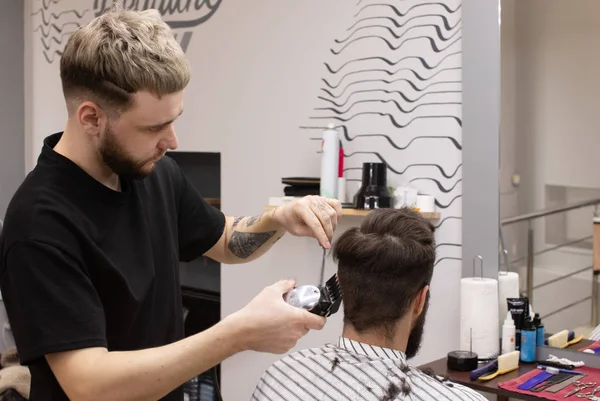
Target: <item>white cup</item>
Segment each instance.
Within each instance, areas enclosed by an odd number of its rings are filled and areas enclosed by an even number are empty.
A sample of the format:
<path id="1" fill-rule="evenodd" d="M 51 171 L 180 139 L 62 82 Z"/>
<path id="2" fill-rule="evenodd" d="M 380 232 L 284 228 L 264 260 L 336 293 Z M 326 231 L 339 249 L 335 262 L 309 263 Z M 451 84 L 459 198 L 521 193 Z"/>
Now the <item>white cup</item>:
<path id="1" fill-rule="evenodd" d="M 417 198 L 416 207 L 421 211 L 419 212 L 431 213 L 435 212 L 435 199 L 433 196 L 427 195 L 418 195 Z"/>

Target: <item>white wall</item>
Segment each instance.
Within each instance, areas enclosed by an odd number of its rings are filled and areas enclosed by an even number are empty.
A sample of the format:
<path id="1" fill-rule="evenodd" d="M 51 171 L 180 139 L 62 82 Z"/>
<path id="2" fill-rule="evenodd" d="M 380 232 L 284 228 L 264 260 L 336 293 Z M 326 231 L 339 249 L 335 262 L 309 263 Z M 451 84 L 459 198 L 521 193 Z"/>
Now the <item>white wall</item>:
<path id="1" fill-rule="evenodd" d="M 398 10 L 402 15 L 413 6 L 408 16 L 399 18 L 390 7 L 338 0 L 326 1 L 253 1 L 230 0 L 223 3 L 209 21 L 195 28 L 187 51 L 193 66 L 193 78 L 186 95 L 185 113 L 177 124 L 181 151 L 220 151 L 222 163 L 222 209 L 232 215 L 260 214 L 269 196 L 282 195 L 281 176 L 318 176 L 320 159 L 317 152 L 318 143 L 309 139 L 320 134 L 318 130 L 302 130 L 300 126 L 339 123 L 334 112 L 314 109 L 332 104 L 317 98 L 323 95 L 324 79 L 336 85 L 341 74 L 328 74 L 324 62 L 336 68 L 351 60 L 370 57 L 383 57 L 398 64 L 390 67 L 377 58 L 350 64 L 344 82 L 365 81 L 351 85 L 351 90 L 374 90 L 398 91 L 416 102 L 405 102 L 398 93 L 357 92 L 352 99 L 360 101 L 349 112 L 341 107 L 350 135 L 386 134 L 400 147 L 406 147 L 412 139 L 418 138 L 405 150 L 396 149 L 382 136 L 360 136 L 344 143 L 348 179 L 359 179 L 362 161 L 378 161 L 378 154 L 402 175 L 389 171 L 389 182 L 393 185 L 413 180 L 413 185 L 437 197 L 443 219 L 437 233 L 439 260 L 432 285 L 432 300 L 422 352 L 415 364 L 440 357 L 458 346 L 459 281 L 461 274 L 461 93 L 461 37 L 459 0 L 445 1 L 443 6 L 413 0 L 398 3 Z M 301 284 L 318 281 L 321 252 L 313 239 L 285 237 L 268 255 L 249 265 L 224 266 L 222 276 L 222 314 L 226 315 L 245 305 L 260 289 L 283 277 L 296 277 Z M 61 98 L 57 63 L 46 62 L 40 35 L 36 31 L 27 48 L 34 66 L 29 81 L 33 88 L 29 115 L 31 145 L 27 150 L 31 167 L 39 151 L 43 137 L 52 131 L 62 129 L 65 113 Z M 243 353 L 223 363 L 223 392 L 226 399 L 248 399 L 262 372 L 278 356 Z M 335 340 L 342 329 L 340 314 L 332 317 L 323 332 L 310 334 L 299 343 L 298 348 L 317 346 Z M 389 26 L 395 21 L 406 25 L 393 31 L 402 38 L 395 39 L 383 27 L 373 27 L 357 31 L 354 37 L 368 36 L 351 44 L 338 56 L 330 51 L 344 46 L 337 43 L 352 33 L 348 29 L 361 17 L 376 17 L 358 23 L 357 27 L 374 24 Z M 65 0 L 49 6 L 55 14 L 75 6 L 80 14 L 94 5 L 92 1 Z M 74 25 L 87 21 L 93 12 L 88 11 L 81 19 L 74 12 L 62 14 L 60 23 Z M 344 219 L 338 233 L 361 221 L 349 217 Z M 442 25 L 440 39 L 434 29 L 442 23 L 442 15 L 452 28 L 447 31 Z M 30 30 L 34 30 L 39 20 L 26 14 Z M 368 35 L 379 35 L 399 49 L 393 51 L 381 40 Z M 350 196 L 357 190 L 355 183 L 348 186 Z M 392 126 L 389 116 L 406 128 Z M 399 112 L 392 99 L 409 112 Z M 332 274 L 335 267 L 329 264 L 327 274 Z M 457 149 L 446 136 L 460 144 Z M 431 67 L 424 67 L 418 57 Z M 309 117 L 326 117 L 320 121 Z"/>

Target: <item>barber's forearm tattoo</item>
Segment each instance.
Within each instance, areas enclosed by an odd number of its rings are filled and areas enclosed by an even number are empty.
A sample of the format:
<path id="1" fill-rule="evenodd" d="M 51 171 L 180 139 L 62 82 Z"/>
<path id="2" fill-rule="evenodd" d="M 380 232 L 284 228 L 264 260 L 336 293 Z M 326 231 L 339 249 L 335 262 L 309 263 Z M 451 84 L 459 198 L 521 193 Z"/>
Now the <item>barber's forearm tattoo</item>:
<path id="1" fill-rule="evenodd" d="M 273 231 L 260 233 L 255 233 L 234 231 L 229 241 L 228 246 L 229 250 L 238 258 L 245 259 L 249 257 L 253 254 L 273 236 L 277 231 Z"/>
<path id="2" fill-rule="evenodd" d="M 256 216 L 250 217 L 246 223 L 246 226 L 249 227 L 260 221 L 262 217 L 262 215 L 260 215 Z"/>
<path id="3" fill-rule="evenodd" d="M 234 220 L 233 224 L 233 228 L 235 228 L 239 225 L 240 227 L 244 226 L 246 227 L 250 227 L 258 222 L 262 219 L 262 215 L 257 215 L 259 216 L 245 217 L 236 217 Z"/>
<path id="4" fill-rule="evenodd" d="M 233 223 L 233 228 L 234 228 L 246 217 L 236 217 Z"/>

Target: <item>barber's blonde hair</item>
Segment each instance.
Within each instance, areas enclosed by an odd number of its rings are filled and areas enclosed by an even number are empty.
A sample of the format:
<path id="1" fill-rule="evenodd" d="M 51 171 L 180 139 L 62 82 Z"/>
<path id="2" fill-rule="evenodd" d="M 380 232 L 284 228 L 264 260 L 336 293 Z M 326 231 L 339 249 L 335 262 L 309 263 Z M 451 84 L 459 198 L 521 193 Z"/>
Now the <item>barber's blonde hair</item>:
<path id="1" fill-rule="evenodd" d="M 175 39 L 171 29 L 162 19 L 157 10 L 133 11 L 124 10 L 122 5 L 117 0 L 112 8 L 72 34 L 64 50 L 60 63 L 60 72 L 64 94 L 69 108 L 84 100 L 90 100 L 113 112 L 125 111 L 131 104 L 131 95 L 139 91 L 147 91 L 159 97 L 183 90 L 190 80 L 190 68 L 186 55 Z"/>

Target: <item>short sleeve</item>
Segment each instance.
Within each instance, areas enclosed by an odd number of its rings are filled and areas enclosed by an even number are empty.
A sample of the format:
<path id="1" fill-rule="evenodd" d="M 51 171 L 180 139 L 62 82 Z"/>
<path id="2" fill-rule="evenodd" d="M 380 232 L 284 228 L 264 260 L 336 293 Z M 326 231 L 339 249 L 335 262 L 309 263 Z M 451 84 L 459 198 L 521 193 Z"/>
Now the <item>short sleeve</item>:
<path id="1" fill-rule="evenodd" d="M 225 228 L 225 216 L 220 210 L 209 204 L 206 201 L 185 175 L 177 167 L 181 176 L 178 207 L 178 229 L 180 260 L 186 262 L 193 260 L 201 256 L 214 246 L 220 240 Z"/>
<path id="2" fill-rule="evenodd" d="M 4 256 L 0 286 L 8 317 L 22 364 L 28 364 L 50 353 L 93 347 L 106 347 L 104 311 L 99 297 L 90 279 L 77 261 L 55 246 L 36 241 L 15 242 Z"/>

